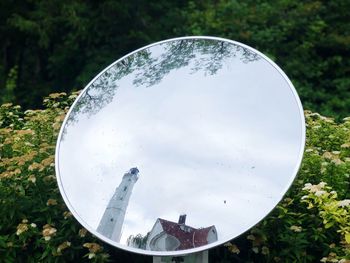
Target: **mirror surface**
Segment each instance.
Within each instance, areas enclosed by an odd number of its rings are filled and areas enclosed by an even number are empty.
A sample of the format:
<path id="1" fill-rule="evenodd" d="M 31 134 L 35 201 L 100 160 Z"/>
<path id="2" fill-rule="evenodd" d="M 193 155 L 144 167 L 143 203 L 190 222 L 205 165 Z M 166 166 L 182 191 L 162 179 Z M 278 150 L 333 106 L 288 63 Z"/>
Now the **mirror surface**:
<path id="1" fill-rule="evenodd" d="M 293 181 L 301 162 L 305 139 L 305 128 L 302 107 L 294 88 L 283 72 L 263 54 L 238 42 L 213 37 L 187 37 L 163 41 L 138 50 L 113 63 L 88 84 L 71 108 L 62 127 L 56 150 L 56 170 L 61 193 L 70 210 L 80 223 L 92 233 L 112 245 L 134 252 L 152 255 L 177 255 L 204 250 L 231 240 L 250 228 L 266 216 L 278 203 Z"/>

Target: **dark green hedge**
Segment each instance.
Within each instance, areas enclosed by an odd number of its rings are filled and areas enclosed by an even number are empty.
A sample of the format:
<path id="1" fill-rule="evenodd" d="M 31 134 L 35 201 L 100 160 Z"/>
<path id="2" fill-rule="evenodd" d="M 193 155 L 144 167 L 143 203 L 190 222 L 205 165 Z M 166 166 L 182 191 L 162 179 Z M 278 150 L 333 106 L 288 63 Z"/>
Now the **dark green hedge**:
<path id="1" fill-rule="evenodd" d="M 284 0 L 261 1 L 251 0 L 242 1 L 230 0 L 179 1 L 161 0 L 156 1 L 136 0 L 102 0 L 98 1 L 60 0 L 1 0 L 0 8 L 0 103 L 12 101 L 26 108 L 41 108 L 41 98 L 52 92 L 80 89 L 105 67 L 125 54 L 152 42 L 184 35 L 209 35 L 223 37 L 243 42 L 265 53 L 278 63 L 290 78 L 296 87 L 306 108 L 330 116 L 342 118 L 350 115 L 350 7 L 350 1 L 342 0 L 323 1 L 313 0 L 304 1 Z"/>

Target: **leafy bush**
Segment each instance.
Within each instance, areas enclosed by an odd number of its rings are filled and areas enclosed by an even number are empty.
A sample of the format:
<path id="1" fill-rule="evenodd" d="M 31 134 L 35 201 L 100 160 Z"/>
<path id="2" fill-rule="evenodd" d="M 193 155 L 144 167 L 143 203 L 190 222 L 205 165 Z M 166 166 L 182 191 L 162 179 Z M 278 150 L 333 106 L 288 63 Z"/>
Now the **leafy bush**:
<path id="1" fill-rule="evenodd" d="M 44 102 L 47 107 L 45 110 L 28 110 L 22 113 L 20 107 L 9 104 L 2 105 L 0 109 L 0 143 L 1 148 L 0 179 L 0 198 L 1 202 L 0 211 L 0 262 L 66 262 L 78 258 L 88 257 L 97 262 L 103 261 L 108 255 L 104 253 L 102 248 L 91 235 L 74 220 L 61 198 L 57 187 L 54 169 L 54 160 L 55 144 L 59 129 L 70 104 L 76 97 L 76 93 L 69 96 L 62 94 L 52 94 Z"/>
<path id="2" fill-rule="evenodd" d="M 71 104 L 76 97 L 76 92 L 70 95 L 60 93 L 51 95 L 44 100 L 45 109 L 22 111 L 20 106 L 5 103 L 0 108 L 0 262 L 81 262 L 90 260 L 96 262 L 114 261 L 119 262 L 149 262 L 150 257 L 137 256 L 114 249 L 98 240 L 79 225 L 68 210 L 59 193 L 54 172 L 54 151 L 59 128 Z M 307 132 L 307 145 L 302 165 L 298 177 L 285 197 L 269 216 L 248 232 L 227 244 L 210 252 L 210 257 L 217 262 L 233 261 L 246 262 L 350 262 L 350 193 L 349 189 L 350 157 L 350 118 L 345 118 L 343 123 L 337 124 L 334 120 L 306 110 Z"/>
<path id="3" fill-rule="evenodd" d="M 244 263 L 248 260 L 255 262 L 320 262 L 349 262 L 350 256 L 350 184 L 349 180 L 350 168 L 350 118 L 345 118 L 343 123 L 337 124 L 334 120 L 309 111 L 305 111 L 307 130 L 306 148 L 303 161 L 297 178 L 285 197 L 269 216 L 247 233 L 227 245 L 229 250 L 234 253 L 239 253 L 239 258 L 245 258 Z"/>

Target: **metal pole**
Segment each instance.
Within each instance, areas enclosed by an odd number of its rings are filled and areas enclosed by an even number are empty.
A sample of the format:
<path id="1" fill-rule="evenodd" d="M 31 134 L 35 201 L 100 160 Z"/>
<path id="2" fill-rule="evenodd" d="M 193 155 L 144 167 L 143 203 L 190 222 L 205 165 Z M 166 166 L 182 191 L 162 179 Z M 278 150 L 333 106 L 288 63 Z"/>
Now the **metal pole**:
<path id="1" fill-rule="evenodd" d="M 208 263 L 208 251 L 204 251 L 196 253 L 195 253 L 183 256 L 171 257 L 164 257 L 154 256 L 153 259 L 153 263 Z"/>

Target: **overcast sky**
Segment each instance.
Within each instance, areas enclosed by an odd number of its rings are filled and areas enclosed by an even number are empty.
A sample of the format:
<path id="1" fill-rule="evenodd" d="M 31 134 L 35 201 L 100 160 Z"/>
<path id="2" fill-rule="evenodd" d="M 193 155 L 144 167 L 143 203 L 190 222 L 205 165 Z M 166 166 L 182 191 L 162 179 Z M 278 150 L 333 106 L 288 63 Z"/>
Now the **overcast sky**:
<path id="1" fill-rule="evenodd" d="M 128 235 L 145 234 L 150 230 L 158 217 L 176 222 L 180 214 L 187 214 L 186 224 L 197 228 L 215 225 L 219 240 L 227 240 L 240 234 L 260 220 L 274 207 L 292 182 L 302 146 L 302 121 L 295 97 L 288 84 L 275 68 L 263 59 L 244 64 L 238 57 L 226 58 L 224 66 L 217 74 L 205 76 L 200 70 L 191 75 L 190 65 L 172 71 L 164 77 L 160 83 L 150 87 L 135 87 L 132 82 L 133 75 L 126 76 L 117 82 L 119 87 L 112 101 L 93 116 L 79 115 L 78 122 L 67 127 L 67 133 L 60 145 L 59 166 L 61 181 L 66 195 L 75 211 L 90 228 L 96 229 L 108 202 L 121 180 L 124 173 L 136 166 L 141 172 L 132 192 L 124 223 L 121 243 L 125 243 Z"/>

